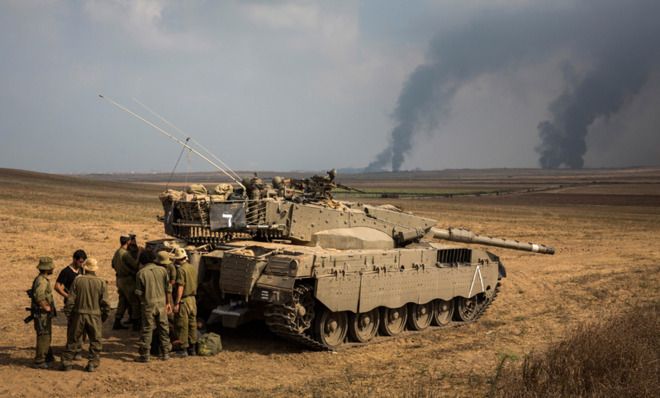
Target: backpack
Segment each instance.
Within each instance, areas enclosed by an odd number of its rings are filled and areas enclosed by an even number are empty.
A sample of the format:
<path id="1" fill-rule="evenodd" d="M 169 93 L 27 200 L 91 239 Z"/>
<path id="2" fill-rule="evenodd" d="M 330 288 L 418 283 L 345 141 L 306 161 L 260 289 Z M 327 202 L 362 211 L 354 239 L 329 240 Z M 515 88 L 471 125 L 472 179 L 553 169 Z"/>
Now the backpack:
<path id="1" fill-rule="evenodd" d="M 221 336 L 217 334 L 213 333 L 206 333 L 201 336 L 198 341 L 197 348 L 197 354 L 200 356 L 212 356 L 218 354 L 222 349 Z"/>

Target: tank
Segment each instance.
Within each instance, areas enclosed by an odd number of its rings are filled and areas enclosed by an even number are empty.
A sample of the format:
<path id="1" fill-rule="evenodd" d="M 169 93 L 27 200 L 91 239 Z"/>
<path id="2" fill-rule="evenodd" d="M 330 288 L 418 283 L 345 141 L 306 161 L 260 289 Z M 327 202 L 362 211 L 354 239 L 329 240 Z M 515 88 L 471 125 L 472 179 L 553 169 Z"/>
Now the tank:
<path id="1" fill-rule="evenodd" d="M 499 257 L 479 246 L 492 246 L 553 255 L 554 249 L 544 245 L 479 235 L 461 228 L 436 229 L 437 220 L 413 215 L 391 205 L 376 206 L 357 202 L 334 200 L 332 193 L 338 186 L 349 189 L 335 182 L 336 173 L 332 170 L 325 175 L 299 180 L 275 177 L 268 184 L 256 176 L 236 184 L 220 184 L 209 190 L 203 185 L 192 185 L 185 191 L 168 190 L 160 196 L 164 213 L 161 218 L 166 233 L 173 238 L 148 242 L 153 251 L 184 247 L 199 275 L 198 302 L 199 314 L 210 324 L 234 327 L 259 318 L 277 335 L 316 350 L 334 350 L 348 342 L 367 343 L 378 335 L 395 336 L 406 330 L 421 331 L 432 325 L 443 326 L 453 322 L 471 322 L 477 320 L 495 299 L 507 271 Z M 477 244 L 477 247 L 452 244 Z"/>

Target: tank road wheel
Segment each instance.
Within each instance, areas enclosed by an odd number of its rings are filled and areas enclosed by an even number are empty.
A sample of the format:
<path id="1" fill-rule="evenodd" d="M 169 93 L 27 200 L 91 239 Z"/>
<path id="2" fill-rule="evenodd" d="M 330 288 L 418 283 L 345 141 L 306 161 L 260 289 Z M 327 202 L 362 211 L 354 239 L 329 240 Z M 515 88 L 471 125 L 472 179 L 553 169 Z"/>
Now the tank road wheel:
<path id="1" fill-rule="evenodd" d="M 434 307 L 433 324 L 437 326 L 444 326 L 448 324 L 452 319 L 454 312 L 455 305 L 452 300 L 447 301 L 439 299 L 434 300 Z"/>
<path id="2" fill-rule="evenodd" d="M 408 322 L 408 327 L 412 330 L 420 331 L 426 329 L 431 323 L 433 316 L 433 304 L 434 303 L 430 302 L 425 304 L 410 304 Z"/>
<path id="3" fill-rule="evenodd" d="M 292 303 L 295 316 L 291 318 L 293 329 L 297 333 L 302 333 L 311 327 L 315 312 L 314 310 L 315 302 L 311 288 L 305 285 L 301 285 L 296 287 L 293 293 L 293 298 Z"/>
<path id="4" fill-rule="evenodd" d="M 402 332 L 405 328 L 408 313 L 406 304 L 402 307 L 393 309 L 383 308 L 381 314 L 380 330 L 383 335 L 389 336 L 393 336 L 398 334 Z"/>
<path id="5" fill-rule="evenodd" d="M 334 312 L 324 308 L 316 320 L 315 325 L 315 331 L 319 342 L 331 349 L 333 349 L 339 346 L 343 343 L 347 333 L 348 327 L 348 317 L 346 312 Z"/>
<path id="6" fill-rule="evenodd" d="M 469 322 L 477 319 L 481 313 L 483 308 L 482 298 L 480 298 L 481 294 L 468 298 L 458 297 L 455 299 L 456 303 L 454 318 L 459 321 Z"/>
<path id="7" fill-rule="evenodd" d="M 380 322 L 379 312 L 377 308 L 364 313 L 355 314 L 351 314 L 349 318 L 349 335 L 352 340 L 361 343 L 365 343 L 372 339 L 377 334 Z"/>

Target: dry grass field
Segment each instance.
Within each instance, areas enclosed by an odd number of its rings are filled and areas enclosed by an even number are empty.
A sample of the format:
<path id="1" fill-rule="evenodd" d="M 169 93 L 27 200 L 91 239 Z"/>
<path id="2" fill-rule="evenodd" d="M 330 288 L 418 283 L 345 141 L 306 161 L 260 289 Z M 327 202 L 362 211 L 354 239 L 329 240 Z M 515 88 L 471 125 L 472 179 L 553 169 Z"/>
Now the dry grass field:
<path id="1" fill-rule="evenodd" d="M 508 275 L 495 302 L 478 322 L 459 327 L 435 328 L 333 353 L 306 351 L 272 336 L 261 323 L 222 333 L 225 351 L 212 358 L 197 357 L 144 364 L 134 363 L 137 335 L 126 331 L 112 332 L 108 321 L 104 327 L 105 345 L 100 369 L 92 375 L 81 371 L 84 361 L 70 373 L 31 369 L 35 331 L 22 322 L 29 301 L 25 293 L 37 272 L 35 268 L 39 255 L 53 255 L 58 272 L 69 263 L 71 253 L 80 247 L 101 261 L 100 275 L 109 281 L 111 302 L 117 301 L 110 261 L 121 232 L 135 232 L 141 241 L 164 236 L 156 219 L 161 207 L 156 195 L 162 187 L 153 184 L 123 183 L 0 169 L 0 240 L 3 244 L 3 298 L 0 303 L 0 396 L 69 396 L 73 395 L 122 396 L 299 396 L 487 396 L 502 357 L 508 357 L 515 368 L 529 352 L 542 353 L 564 340 L 566 335 L 582 325 L 658 303 L 660 282 L 660 170 L 655 169 L 547 173 L 510 170 L 417 178 L 412 174 L 390 181 L 380 175 L 380 184 L 362 177 L 340 182 L 359 186 L 398 188 L 463 189 L 466 185 L 494 187 L 516 186 L 520 188 L 559 185 L 563 187 L 540 192 L 425 199 L 368 199 L 376 203 L 390 202 L 410 211 L 439 220 L 438 226 L 463 226 L 480 233 L 548 244 L 558 249 L 555 256 L 536 255 L 504 249 L 493 249 L 506 263 Z M 65 318 L 61 315 L 55 321 L 53 342 L 57 356 L 65 342 Z M 624 318 L 633 323 L 635 316 Z"/>

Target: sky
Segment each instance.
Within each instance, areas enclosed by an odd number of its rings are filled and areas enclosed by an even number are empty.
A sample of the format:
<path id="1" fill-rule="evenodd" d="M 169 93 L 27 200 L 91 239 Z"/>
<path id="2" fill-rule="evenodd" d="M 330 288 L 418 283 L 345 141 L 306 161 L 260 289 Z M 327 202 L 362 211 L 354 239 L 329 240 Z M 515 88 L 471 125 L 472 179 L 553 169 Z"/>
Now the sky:
<path id="1" fill-rule="evenodd" d="M 105 95 L 180 136 L 191 136 L 236 170 L 322 170 L 331 168 L 366 167 L 384 153 L 391 158 L 392 147 L 400 151 L 400 163 L 380 165 L 385 168 L 422 169 L 513 167 L 621 167 L 660 164 L 660 69 L 653 55 L 630 83 L 612 92 L 618 101 L 588 111 L 580 132 L 585 151 L 563 158 L 568 140 L 562 125 L 579 105 L 592 104 L 579 95 L 611 59 L 621 60 L 622 54 L 600 48 L 627 48 L 632 41 L 640 43 L 640 50 L 608 81 L 624 82 L 635 57 L 656 51 L 646 51 L 644 11 L 655 10 L 649 0 L 634 0 L 628 8 L 641 10 L 622 21 L 611 38 L 604 38 L 599 27 L 619 22 L 621 12 L 613 0 L 602 0 L 609 8 L 594 0 L 550 2 L 526 0 L 317 1 L 92 1 L 4 0 L 0 4 L 0 167 L 63 173 L 140 172 L 171 171 L 182 148 L 148 126 L 97 97 Z M 209 165 L 189 154 L 180 162 L 178 171 L 211 169 Z M 427 67 L 439 73 L 421 81 L 422 91 L 410 91 L 419 71 Z M 409 127 L 404 147 L 393 145 L 402 122 Z M 166 125 L 139 103 L 163 116 L 184 133 Z M 528 22 L 530 17 L 547 22 L 545 31 Z M 517 26 L 517 32 L 500 34 L 503 26 Z M 619 41 L 617 32 L 632 32 Z M 402 110 L 411 110 L 414 122 Z"/>

